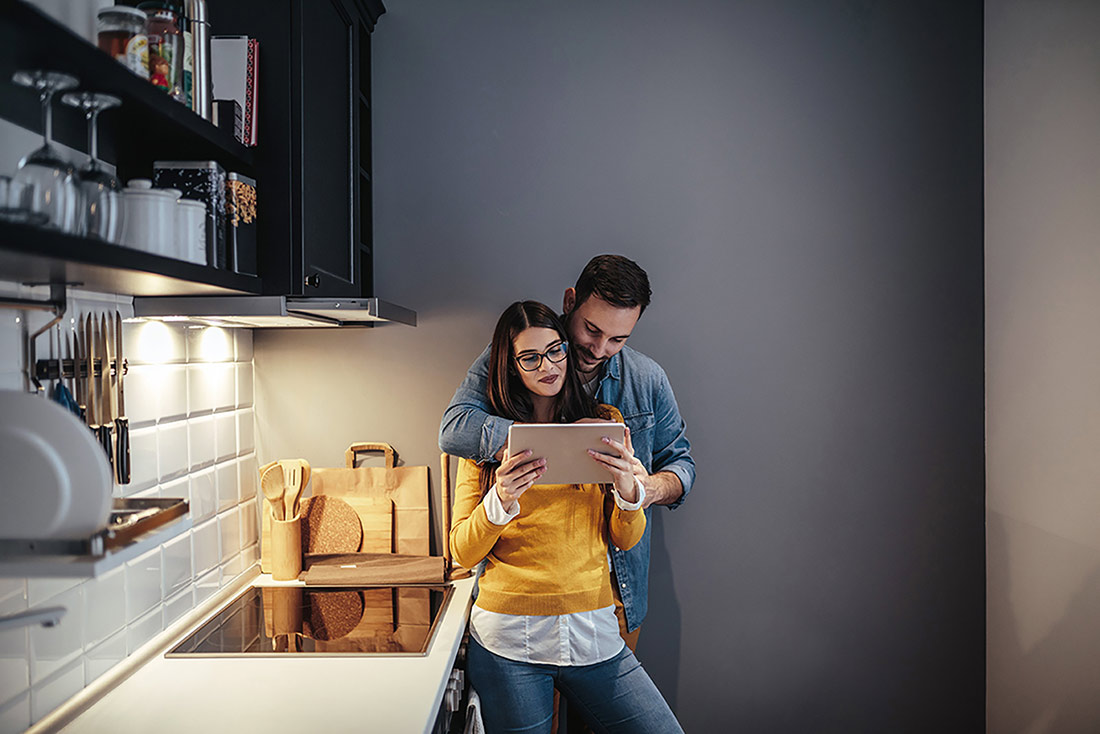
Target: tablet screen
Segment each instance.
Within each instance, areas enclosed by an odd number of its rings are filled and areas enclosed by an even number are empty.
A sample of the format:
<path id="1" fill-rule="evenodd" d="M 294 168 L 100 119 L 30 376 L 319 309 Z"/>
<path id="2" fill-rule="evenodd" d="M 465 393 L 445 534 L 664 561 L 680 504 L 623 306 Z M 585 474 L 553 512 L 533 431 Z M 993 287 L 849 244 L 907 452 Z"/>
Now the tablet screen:
<path id="1" fill-rule="evenodd" d="M 546 458 L 546 471 L 539 480 L 539 484 L 573 484 L 606 483 L 613 481 L 610 472 L 587 453 L 588 448 L 608 454 L 610 449 L 601 439 L 605 436 L 621 443 L 625 442 L 625 424 L 612 422 L 553 424 L 530 424 L 516 423 L 511 426 L 509 433 L 509 454 L 514 454 L 528 449 L 532 451 L 532 458 Z"/>

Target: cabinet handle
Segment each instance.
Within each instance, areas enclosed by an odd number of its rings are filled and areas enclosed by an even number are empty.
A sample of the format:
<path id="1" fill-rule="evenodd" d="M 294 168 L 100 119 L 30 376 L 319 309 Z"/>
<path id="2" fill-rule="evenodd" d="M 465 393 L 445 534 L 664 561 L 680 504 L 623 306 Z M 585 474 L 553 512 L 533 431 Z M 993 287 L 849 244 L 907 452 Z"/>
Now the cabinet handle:
<path id="1" fill-rule="evenodd" d="M 315 288 L 319 287 L 321 279 L 319 273 L 312 273 L 307 275 L 304 280 L 305 286 Z"/>

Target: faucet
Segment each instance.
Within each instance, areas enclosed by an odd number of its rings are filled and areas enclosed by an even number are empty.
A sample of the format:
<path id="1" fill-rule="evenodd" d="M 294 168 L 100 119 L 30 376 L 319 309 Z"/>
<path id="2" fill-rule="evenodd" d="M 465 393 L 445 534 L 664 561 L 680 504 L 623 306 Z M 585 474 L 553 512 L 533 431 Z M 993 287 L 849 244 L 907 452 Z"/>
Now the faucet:
<path id="1" fill-rule="evenodd" d="M 6 616 L 0 617 L 0 631 L 36 624 L 40 624 L 44 627 L 52 627 L 60 623 L 61 618 L 67 613 L 67 608 L 62 606 L 55 606 L 22 612 Z"/>

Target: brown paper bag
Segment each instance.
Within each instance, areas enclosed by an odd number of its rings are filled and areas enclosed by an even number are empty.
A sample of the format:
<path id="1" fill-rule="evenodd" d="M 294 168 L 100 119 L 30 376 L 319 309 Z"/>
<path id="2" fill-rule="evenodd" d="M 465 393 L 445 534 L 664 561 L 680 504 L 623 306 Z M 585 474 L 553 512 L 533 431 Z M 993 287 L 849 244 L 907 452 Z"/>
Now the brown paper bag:
<path id="1" fill-rule="evenodd" d="M 429 531 L 430 525 L 428 466 L 395 467 L 395 451 L 389 444 L 377 442 L 353 444 L 346 450 L 346 468 L 315 468 L 312 474 L 313 494 L 340 497 L 366 497 L 392 500 L 394 505 L 393 552 L 408 555 L 430 555 Z M 386 459 L 384 467 L 355 467 L 357 455 L 370 451 L 385 452 Z"/>

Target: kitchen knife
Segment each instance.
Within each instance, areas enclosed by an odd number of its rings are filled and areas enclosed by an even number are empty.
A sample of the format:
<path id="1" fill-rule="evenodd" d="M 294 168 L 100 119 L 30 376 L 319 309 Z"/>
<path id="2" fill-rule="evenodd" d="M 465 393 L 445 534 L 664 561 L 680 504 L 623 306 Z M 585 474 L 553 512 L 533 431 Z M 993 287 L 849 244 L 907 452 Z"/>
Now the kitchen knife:
<path id="1" fill-rule="evenodd" d="M 98 428 L 96 397 L 96 391 L 97 383 L 95 379 L 95 342 L 93 338 L 93 322 L 90 314 L 83 319 L 86 372 L 86 392 L 85 390 L 87 424 L 95 433 Z"/>
<path id="2" fill-rule="evenodd" d="M 116 311 L 115 316 L 115 341 L 117 396 L 117 413 L 115 421 L 116 454 L 115 467 L 118 484 L 123 485 L 129 484 L 131 479 L 129 433 L 128 435 L 128 419 L 125 415 L 123 376 L 124 359 L 123 354 L 123 332 L 121 315 Z"/>
<path id="3" fill-rule="evenodd" d="M 107 343 L 106 324 L 106 318 L 104 314 L 100 319 L 97 347 L 97 353 L 101 355 L 101 369 L 99 377 L 99 391 L 98 395 L 101 405 L 97 406 L 99 422 L 97 433 L 98 440 L 106 452 L 109 464 L 113 465 L 114 453 L 111 435 L 112 422 L 111 407 L 110 368 L 111 356 Z"/>
<path id="4" fill-rule="evenodd" d="M 73 330 L 71 345 L 71 360 L 72 364 L 74 389 L 78 406 L 78 415 L 81 420 L 87 424 L 86 405 L 86 399 L 84 385 L 81 375 L 83 367 L 82 353 L 80 349 L 80 329 L 78 328 Z"/>

